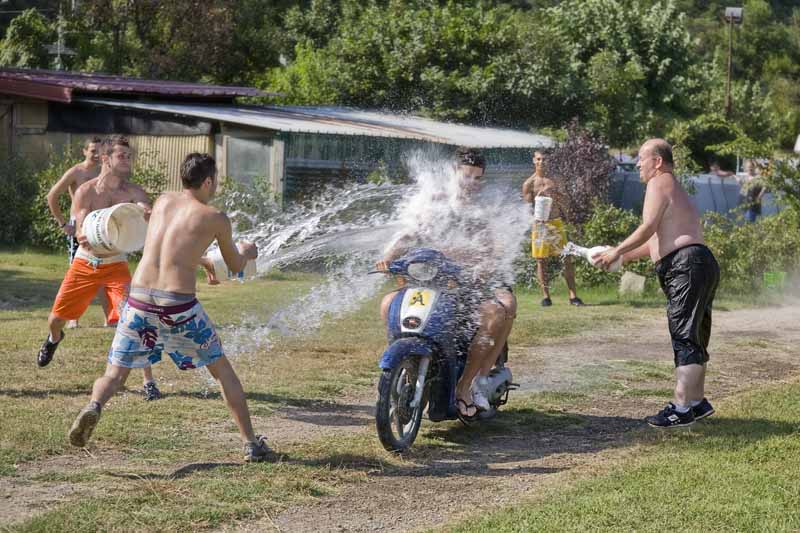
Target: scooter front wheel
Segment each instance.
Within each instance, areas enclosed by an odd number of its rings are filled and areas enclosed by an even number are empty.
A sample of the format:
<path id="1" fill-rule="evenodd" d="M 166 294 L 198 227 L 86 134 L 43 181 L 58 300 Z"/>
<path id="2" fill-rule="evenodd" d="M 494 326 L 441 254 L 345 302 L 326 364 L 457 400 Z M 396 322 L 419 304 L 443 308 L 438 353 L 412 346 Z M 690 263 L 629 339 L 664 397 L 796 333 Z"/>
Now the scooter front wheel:
<path id="1" fill-rule="evenodd" d="M 422 413 L 424 406 L 424 400 L 417 406 L 412 408 L 410 404 L 414 397 L 419 365 L 419 360 L 414 357 L 406 357 L 394 369 L 384 370 L 378 385 L 378 399 L 376 407 L 376 425 L 379 438 L 385 449 L 392 452 L 402 452 L 408 449 L 413 443 L 420 428 Z"/>

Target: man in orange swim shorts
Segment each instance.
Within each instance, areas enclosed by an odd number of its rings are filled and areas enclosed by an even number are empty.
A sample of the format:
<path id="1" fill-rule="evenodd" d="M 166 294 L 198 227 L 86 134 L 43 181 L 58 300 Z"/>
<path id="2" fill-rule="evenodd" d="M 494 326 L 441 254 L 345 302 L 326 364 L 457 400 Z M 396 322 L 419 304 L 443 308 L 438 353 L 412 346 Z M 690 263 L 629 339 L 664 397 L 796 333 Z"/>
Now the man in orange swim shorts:
<path id="1" fill-rule="evenodd" d="M 151 203 L 144 189 L 128 180 L 131 173 L 131 149 L 126 138 L 121 136 L 110 136 L 103 141 L 101 149 L 102 168 L 99 176 L 86 182 L 76 190 L 70 214 L 75 218 L 76 235 L 80 246 L 62 283 L 48 319 L 50 333 L 38 352 L 37 363 L 41 368 L 47 366 L 53 357 L 57 347 L 64 337 L 63 329 L 68 320 L 77 320 L 87 309 L 99 288 L 104 288 L 111 305 L 107 320 L 111 325 L 119 321 L 119 310 L 127 295 L 131 279 L 126 254 L 100 254 L 91 249 L 82 230 L 83 221 L 90 212 L 123 203 L 136 203 L 145 208 L 145 216 L 149 218 Z M 144 391 L 146 400 L 158 399 L 160 394 L 153 378 L 151 369 L 148 365 L 144 369 Z"/>

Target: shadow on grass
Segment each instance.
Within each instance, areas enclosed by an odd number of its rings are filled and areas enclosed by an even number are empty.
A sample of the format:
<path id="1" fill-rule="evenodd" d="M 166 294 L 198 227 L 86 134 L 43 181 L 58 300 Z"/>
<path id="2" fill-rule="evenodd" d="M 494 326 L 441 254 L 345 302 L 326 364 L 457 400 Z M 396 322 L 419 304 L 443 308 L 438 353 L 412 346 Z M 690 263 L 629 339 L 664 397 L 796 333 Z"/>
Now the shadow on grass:
<path id="1" fill-rule="evenodd" d="M 281 416 L 320 425 L 351 425 L 344 423 L 332 421 L 326 422 L 326 417 L 336 417 L 341 418 L 342 414 L 362 412 L 369 414 L 374 407 L 356 404 L 343 404 L 328 400 L 300 397 L 262 392 L 255 392 L 251 391 L 244 393 L 248 402 L 259 402 L 269 404 L 275 407 L 286 407 L 302 409 L 305 411 L 299 412 L 289 410 L 281 412 Z M 172 397 L 200 400 L 219 401 L 224 401 L 220 391 L 209 391 L 205 392 L 193 391 L 162 392 L 162 400 Z M 128 388 L 126 392 L 136 394 L 144 395 L 138 388 Z"/>
<path id="2" fill-rule="evenodd" d="M 762 419 L 722 418 L 704 420 L 688 428 L 661 430 L 646 427 L 642 420 L 625 417 L 581 415 L 565 413 L 537 413 L 531 409 L 523 409 L 519 416 L 498 419 L 471 428 L 450 424 L 446 426 L 423 429 L 416 445 L 402 456 L 402 463 L 389 462 L 374 453 L 338 452 L 314 458 L 296 456 L 290 451 L 277 451 L 271 463 L 319 468 L 332 468 L 364 472 L 371 477 L 402 477 L 441 478 L 455 476 L 504 476 L 524 474 L 544 475 L 570 469 L 576 462 L 568 456 L 598 453 L 606 449 L 622 448 L 637 444 L 656 446 L 666 441 L 692 439 L 692 445 L 714 451 L 734 450 L 767 438 L 797 434 L 797 424 Z M 170 473 L 146 473 L 142 474 L 111 472 L 109 476 L 129 479 L 162 480 L 187 478 L 195 473 L 230 467 L 255 468 L 259 466 L 228 462 L 190 463 Z M 549 456 L 566 456 L 565 460 L 555 459 L 560 464 L 545 466 L 529 463 Z M 520 416 L 528 417 L 529 425 L 519 426 Z M 433 438 L 441 442 L 430 442 Z M 648 453 L 647 447 L 641 453 Z"/>
<path id="3" fill-rule="evenodd" d="M 637 418 L 590 416 L 523 408 L 501 413 L 497 418 L 469 427 L 452 422 L 422 427 L 416 445 L 400 456 L 405 460 L 402 464 L 386 463 L 378 457 L 357 454 L 337 453 L 311 460 L 294 459 L 289 453 L 283 460 L 288 463 L 298 462 L 307 466 L 328 466 L 366 471 L 370 476 L 397 477 L 501 476 L 526 473 L 539 474 L 553 473 L 569 467 L 528 464 L 552 455 L 595 453 L 605 449 L 628 445 L 630 431 L 642 423 Z"/>
<path id="4" fill-rule="evenodd" d="M 50 307 L 58 291 L 62 280 L 47 280 L 29 277 L 22 271 L 3 268 L 0 271 L 0 304 L 0 310 L 27 311 Z M 66 264 L 64 269 L 66 273 Z"/>
<path id="5" fill-rule="evenodd" d="M 761 419 L 721 418 L 704 420 L 682 430 L 658 430 L 647 427 L 642 420 L 625 417 L 543 413 L 525 413 L 532 421 L 537 419 L 544 422 L 544 426 L 519 426 L 514 418 L 507 420 L 499 419 L 473 429 L 454 425 L 420 431 L 424 439 L 401 456 L 408 462 L 400 465 L 386 463 L 377 458 L 355 454 L 336 454 L 300 463 L 310 466 L 330 466 L 366 471 L 370 476 L 393 477 L 415 476 L 432 477 L 469 476 L 500 476 L 518 473 L 546 474 L 570 468 L 574 461 L 568 459 L 563 466 L 544 466 L 527 464 L 553 455 L 573 455 L 594 454 L 607 449 L 622 448 L 638 443 L 657 444 L 667 439 L 692 439 L 692 446 L 706 447 L 711 451 L 738 448 L 770 437 L 795 435 L 798 430 L 797 424 Z M 432 438 L 444 439 L 444 444 L 427 442 Z M 290 463 L 295 462 L 288 455 L 283 461 Z"/>
<path id="6" fill-rule="evenodd" d="M 18 389 L 0 389 L 0 396 L 6 396 L 12 398 L 47 398 L 53 396 L 70 396 L 68 397 L 84 396 L 89 397 L 91 393 L 91 388 L 77 388 L 67 389 L 60 388 L 43 390 L 41 389 L 30 389 L 26 390 Z"/>
<path id="7" fill-rule="evenodd" d="M 174 480 L 188 477 L 196 472 L 207 472 L 218 468 L 231 467 L 242 467 L 243 463 L 223 462 L 218 463 L 210 462 L 205 463 L 194 463 L 186 465 L 169 474 L 150 473 L 142 474 L 114 472 L 107 473 L 111 477 L 134 480 Z"/>

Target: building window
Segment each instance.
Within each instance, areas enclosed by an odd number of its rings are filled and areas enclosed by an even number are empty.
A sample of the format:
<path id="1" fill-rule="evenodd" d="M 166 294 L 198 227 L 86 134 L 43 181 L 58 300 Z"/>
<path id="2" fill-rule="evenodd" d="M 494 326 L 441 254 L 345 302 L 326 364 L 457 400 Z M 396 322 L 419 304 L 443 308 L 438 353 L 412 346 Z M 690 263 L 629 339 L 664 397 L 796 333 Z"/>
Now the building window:
<path id="1" fill-rule="evenodd" d="M 229 137 L 227 142 L 226 167 L 226 176 L 235 179 L 240 182 L 249 184 L 257 177 L 270 177 L 270 158 L 271 144 L 270 140 L 259 139 L 237 138 Z"/>

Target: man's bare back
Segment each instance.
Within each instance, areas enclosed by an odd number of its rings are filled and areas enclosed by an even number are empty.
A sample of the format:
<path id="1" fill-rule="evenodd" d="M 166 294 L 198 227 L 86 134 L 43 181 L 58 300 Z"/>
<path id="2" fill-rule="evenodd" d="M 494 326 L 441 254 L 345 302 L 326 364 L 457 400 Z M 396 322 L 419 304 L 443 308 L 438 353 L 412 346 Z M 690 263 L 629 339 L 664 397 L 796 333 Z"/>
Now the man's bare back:
<path id="1" fill-rule="evenodd" d="M 648 241 L 651 259 L 655 262 L 676 250 L 691 244 L 704 244 L 702 228 L 698 212 L 691 202 L 688 195 L 671 173 L 663 173 L 648 181 L 645 202 L 646 206 L 650 195 L 657 195 L 660 202 L 665 203 L 656 231 Z"/>
<path id="2" fill-rule="evenodd" d="M 185 294 L 194 294 L 196 287 L 196 269 L 209 245 L 216 239 L 226 264 L 238 264 L 239 254 L 232 240 L 230 221 L 224 213 L 195 199 L 192 195 L 184 191 L 162 194 L 155 203 L 150 219 L 143 255 L 132 281 L 132 287 L 149 288 Z"/>

